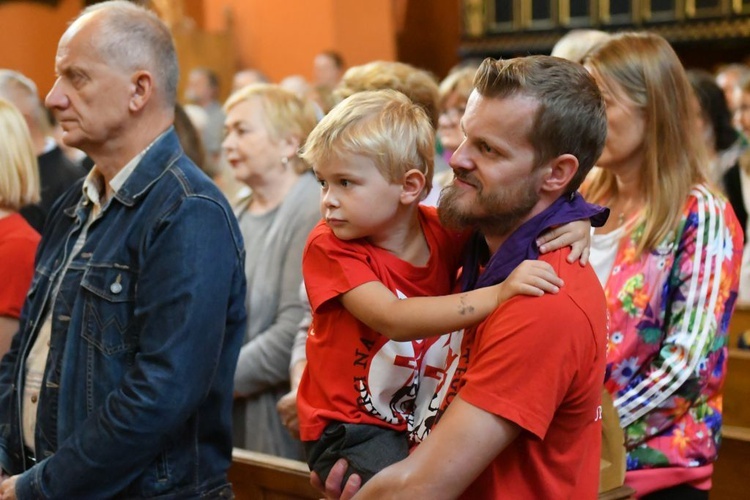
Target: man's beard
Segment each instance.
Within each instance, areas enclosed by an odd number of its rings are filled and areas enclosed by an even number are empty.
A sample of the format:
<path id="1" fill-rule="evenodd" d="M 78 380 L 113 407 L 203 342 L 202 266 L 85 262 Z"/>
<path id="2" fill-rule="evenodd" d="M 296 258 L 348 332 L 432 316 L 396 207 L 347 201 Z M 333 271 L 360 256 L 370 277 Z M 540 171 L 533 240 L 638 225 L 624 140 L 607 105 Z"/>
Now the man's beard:
<path id="1" fill-rule="evenodd" d="M 438 213 L 441 223 L 446 227 L 459 230 L 478 229 L 485 235 L 504 236 L 516 229 L 520 223 L 529 213 L 539 200 L 539 195 L 535 188 L 533 173 L 529 178 L 512 186 L 506 187 L 494 193 L 484 193 L 482 187 L 479 182 L 468 174 L 464 174 L 457 171 L 455 176 L 476 187 L 476 195 L 471 207 L 462 206 L 460 199 L 460 189 L 452 183 L 442 190 L 438 205 Z"/>

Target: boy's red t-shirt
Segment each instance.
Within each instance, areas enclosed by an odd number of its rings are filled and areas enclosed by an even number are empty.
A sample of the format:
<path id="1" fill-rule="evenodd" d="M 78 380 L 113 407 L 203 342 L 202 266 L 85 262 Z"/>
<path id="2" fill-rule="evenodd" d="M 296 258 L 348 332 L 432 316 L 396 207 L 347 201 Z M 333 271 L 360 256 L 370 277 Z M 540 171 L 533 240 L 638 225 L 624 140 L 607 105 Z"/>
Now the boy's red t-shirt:
<path id="1" fill-rule="evenodd" d="M 317 440 L 331 421 L 372 424 L 410 433 L 411 440 L 417 442 L 425 435 L 438 406 L 434 398 L 448 376 L 445 372 L 450 336 L 409 342 L 395 342 L 367 327 L 348 312 L 337 299 L 341 295 L 367 282 L 379 281 L 401 298 L 444 295 L 453 290 L 467 234 L 447 230 L 440 225 L 435 208 L 419 206 L 420 223 L 430 249 L 430 257 L 426 267 L 415 266 L 362 239 L 347 241 L 339 240 L 322 221 L 312 231 L 303 254 L 303 274 L 313 313 L 313 321 L 307 337 L 307 366 L 298 389 L 298 409 L 301 439 L 305 441 Z"/>

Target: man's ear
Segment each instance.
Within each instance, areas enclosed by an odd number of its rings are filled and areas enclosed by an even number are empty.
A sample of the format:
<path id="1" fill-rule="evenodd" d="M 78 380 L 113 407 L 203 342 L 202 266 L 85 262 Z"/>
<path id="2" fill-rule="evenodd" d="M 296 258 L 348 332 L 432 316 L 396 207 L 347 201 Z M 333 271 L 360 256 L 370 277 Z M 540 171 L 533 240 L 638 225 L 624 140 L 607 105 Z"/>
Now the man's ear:
<path id="1" fill-rule="evenodd" d="M 564 191 L 577 172 L 579 164 L 577 158 L 571 154 L 564 154 L 552 159 L 544 168 L 548 171 L 544 174 L 540 190 L 552 193 L 560 193 Z"/>
<path id="2" fill-rule="evenodd" d="M 416 169 L 411 169 L 405 173 L 402 182 L 402 191 L 400 199 L 401 203 L 405 205 L 409 205 L 415 202 L 421 201 L 424 197 L 423 192 L 425 188 L 426 180 L 424 173 Z"/>
<path id="3" fill-rule="evenodd" d="M 151 98 L 154 91 L 153 82 L 153 76 L 147 71 L 142 70 L 133 74 L 131 78 L 131 94 L 128 105 L 130 112 L 137 112 L 143 109 L 145 105 Z"/>

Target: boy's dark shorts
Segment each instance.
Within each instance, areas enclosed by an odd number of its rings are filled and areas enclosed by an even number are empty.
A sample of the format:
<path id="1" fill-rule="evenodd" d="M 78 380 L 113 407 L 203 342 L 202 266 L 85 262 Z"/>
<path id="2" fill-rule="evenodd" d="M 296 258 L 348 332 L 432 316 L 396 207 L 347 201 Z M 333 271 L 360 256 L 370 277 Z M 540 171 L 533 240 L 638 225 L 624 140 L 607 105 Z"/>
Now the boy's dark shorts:
<path id="1" fill-rule="evenodd" d="M 348 461 L 349 467 L 342 483 L 342 488 L 351 474 L 356 473 L 362 478 L 363 484 L 385 467 L 404 459 L 408 456 L 409 448 L 408 439 L 405 433 L 373 425 L 363 424 L 351 424 L 335 422 L 327 426 L 319 440 L 315 441 L 304 442 L 307 459 L 310 470 L 315 471 L 324 483 L 337 460 L 344 458 Z"/>

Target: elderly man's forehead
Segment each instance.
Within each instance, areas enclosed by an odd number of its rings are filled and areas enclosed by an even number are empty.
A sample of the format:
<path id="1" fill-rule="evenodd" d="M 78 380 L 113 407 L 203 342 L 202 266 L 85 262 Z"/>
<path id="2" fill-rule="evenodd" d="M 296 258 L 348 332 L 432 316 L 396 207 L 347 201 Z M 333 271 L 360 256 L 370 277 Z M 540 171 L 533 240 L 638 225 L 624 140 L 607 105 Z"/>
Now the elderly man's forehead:
<path id="1" fill-rule="evenodd" d="M 86 34 L 90 35 L 89 31 L 92 31 L 97 24 L 97 19 L 99 12 L 91 12 L 81 16 L 71 23 L 71 24 L 66 30 L 61 39 L 62 40 L 70 40 L 83 32 Z"/>
<path id="2" fill-rule="evenodd" d="M 100 18 L 94 16 L 98 13 L 94 12 L 85 15 L 75 20 L 68 28 L 62 36 L 59 43 L 56 58 L 56 62 L 60 62 L 65 59 L 73 46 L 84 49 L 76 52 L 83 53 L 89 57 L 94 57 L 98 54 L 97 47 L 96 38 L 98 34 L 100 23 Z"/>

